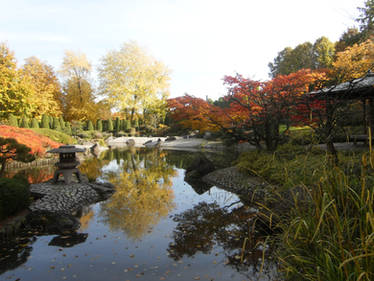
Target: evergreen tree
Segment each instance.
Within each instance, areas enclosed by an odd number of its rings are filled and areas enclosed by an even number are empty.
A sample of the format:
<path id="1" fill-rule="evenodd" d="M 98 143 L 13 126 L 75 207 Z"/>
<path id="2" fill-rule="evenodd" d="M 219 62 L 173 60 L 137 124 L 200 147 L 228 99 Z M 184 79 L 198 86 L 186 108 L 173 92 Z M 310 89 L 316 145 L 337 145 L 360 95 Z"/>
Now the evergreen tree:
<path id="1" fill-rule="evenodd" d="M 113 123 L 111 118 L 109 119 L 108 120 L 108 131 L 111 132 L 113 131 Z"/>
<path id="2" fill-rule="evenodd" d="M 31 128 L 39 128 L 39 123 L 36 118 L 32 118 L 31 124 Z"/>
<path id="3" fill-rule="evenodd" d="M 48 115 L 47 114 L 49 124 L 49 128 L 52 129 L 53 129 L 53 117 L 52 117 Z"/>
<path id="4" fill-rule="evenodd" d="M 69 122 L 67 122 L 66 121 L 65 126 L 64 132 L 67 134 L 71 135 L 72 133 L 71 126 Z"/>
<path id="5" fill-rule="evenodd" d="M 8 122 L 10 126 L 17 127 L 18 127 L 18 122 L 17 117 L 12 114 L 10 114 L 8 118 Z"/>
<path id="6" fill-rule="evenodd" d="M 88 120 L 87 126 L 87 130 L 89 131 L 93 131 L 94 129 L 93 124 L 91 120 Z"/>
<path id="7" fill-rule="evenodd" d="M 116 117 L 115 124 L 115 132 L 117 136 L 120 130 L 120 121 L 119 117 Z"/>
<path id="8" fill-rule="evenodd" d="M 133 122 L 133 126 L 134 128 L 138 128 L 139 127 L 139 123 L 137 119 L 136 118 Z"/>
<path id="9" fill-rule="evenodd" d="M 41 124 L 41 128 L 49 128 L 47 129 L 51 128 L 49 126 L 49 120 L 48 115 L 44 114 L 42 116 Z"/>
<path id="10" fill-rule="evenodd" d="M 21 128 L 29 128 L 29 121 L 27 117 L 23 116 L 22 117 L 20 125 Z"/>
<path id="11" fill-rule="evenodd" d="M 60 116 L 59 119 L 60 125 L 62 130 L 66 129 L 65 128 L 65 122 L 62 116 Z"/>
<path id="12" fill-rule="evenodd" d="M 99 119 L 97 121 L 96 129 L 101 132 L 103 131 L 103 126 L 102 121 L 103 120 Z"/>
<path id="13" fill-rule="evenodd" d="M 52 129 L 57 130 L 61 130 L 61 127 L 59 119 L 57 117 L 53 117 Z"/>
<path id="14" fill-rule="evenodd" d="M 125 124 L 124 129 L 125 131 L 129 131 L 131 127 L 130 120 L 125 120 Z"/>
<path id="15" fill-rule="evenodd" d="M 125 121 L 126 120 L 122 119 L 120 121 L 120 130 L 122 131 L 126 130 L 124 129 L 125 125 Z"/>

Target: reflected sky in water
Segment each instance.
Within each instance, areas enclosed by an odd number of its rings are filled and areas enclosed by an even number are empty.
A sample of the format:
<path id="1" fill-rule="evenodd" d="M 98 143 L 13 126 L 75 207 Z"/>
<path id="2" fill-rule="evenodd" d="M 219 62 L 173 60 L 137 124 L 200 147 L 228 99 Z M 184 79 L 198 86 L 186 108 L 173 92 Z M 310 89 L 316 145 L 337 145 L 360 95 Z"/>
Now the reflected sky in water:
<path id="1" fill-rule="evenodd" d="M 256 218 L 256 214 L 250 206 L 244 206 L 237 195 L 214 187 L 199 195 L 189 184 L 184 181 L 185 169 L 197 155 L 196 153 L 152 150 L 116 150 L 107 152 L 100 157 L 86 160 L 79 168 L 91 180 L 98 179 L 111 182 L 116 186 L 117 192 L 108 200 L 84 207 L 76 216 L 81 225 L 78 231 L 63 235 L 53 234 L 30 227 L 14 238 L 0 245 L 0 280 L 160 280 L 268 280 L 276 274 L 274 262 L 266 260 L 263 265 L 261 245 L 269 231 L 265 225 L 261 225 Z M 225 155 L 213 155 L 208 157 L 220 166 Z M 266 274 L 258 272 L 262 264 Z M 242 250 L 244 240 L 247 246 Z"/>

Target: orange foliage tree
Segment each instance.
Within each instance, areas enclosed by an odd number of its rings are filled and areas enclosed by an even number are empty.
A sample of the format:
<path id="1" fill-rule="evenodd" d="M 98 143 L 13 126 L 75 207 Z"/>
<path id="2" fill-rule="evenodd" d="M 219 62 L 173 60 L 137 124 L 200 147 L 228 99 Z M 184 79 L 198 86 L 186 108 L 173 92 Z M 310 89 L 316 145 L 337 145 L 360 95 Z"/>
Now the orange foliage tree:
<path id="1" fill-rule="evenodd" d="M 236 114 L 249 131 L 247 138 L 249 142 L 261 149 L 263 142 L 267 150 L 275 150 L 279 143 L 283 141 L 288 132 L 289 128 L 292 123 L 292 116 L 296 114 L 297 105 L 304 94 L 314 88 L 323 86 L 321 82 L 327 79 L 326 73 L 322 71 L 312 71 L 307 69 L 303 69 L 288 75 L 280 75 L 269 81 L 263 82 L 255 81 L 245 78 L 240 75 L 233 76 L 225 76 L 224 81 L 228 87 L 231 112 Z M 286 131 L 280 132 L 280 124 L 286 124 Z"/>
<path id="2" fill-rule="evenodd" d="M 11 138 L 15 139 L 18 143 L 26 145 L 31 149 L 31 153 L 41 157 L 45 154 L 46 150 L 52 148 L 56 148 L 63 144 L 53 141 L 45 136 L 38 134 L 33 131 L 29 129 L 20 128 L 9 126 L 4 125 L 0 125 L 0 137 L 7 138 Z"/>
<path id="3" fill-rule="evenodd" d="M 0 136 L 0 162 L 1 166 L 0 171 L 0 176 L 2 176 L 5 170 L 6 164 L 9 161 L 15 160 L 25 162 L 30 162 L 34 160 L 34 156 L 30 153 L 31 149 L 25 145 L 18 143 L 15 139 L 9 138 L 1 138 Z"/>
<path id="4" fill-rule="evenodd" d="M 216 131 L 220 130 L 234 141 L 247 141 L 259 148 L 263 148 L 264 143 L 267 150 L 274 150 L 280 142 L 284 140 L 290 126 L 294 120 L 292 117 L 297 111 L 297 105 L 303 95 L 313 89 L 321 87 L 323 83 L 327 78 L 326 72 L 322 71 L 313 71 L 304 69 L 297 72 L 286 75 L 280 75 L 269 81 L 264 82 L 248 79 L 238 74 L 235 76 L 224 76 L 224 82 L 228 87 L 228 95 L 224 97 L 226 106 L 217 106 L 202 99 L 187 95 L 169 100 L 168 103 L 172 118 L 186 128 L 196 129 L 201 132 L 208 131 Z M 280 124 L 286 124 L 286 131 L 280 132 Z"/>
<path id="5" fill-rule="evenodd" d="M 221 129 L 225 129 L 228 118 L 227 114 L 224 109 L 221 108 L 210 103 L 203 99 L 194 97 L 186 94 L 185 96 L 169 99 L 168 102 L 168 106 L 171 116 L 173 120 L 178 122 L 185 128 L 195 130 L 199 130 L 200 132 L 211 131 L 217 131 Z"/>

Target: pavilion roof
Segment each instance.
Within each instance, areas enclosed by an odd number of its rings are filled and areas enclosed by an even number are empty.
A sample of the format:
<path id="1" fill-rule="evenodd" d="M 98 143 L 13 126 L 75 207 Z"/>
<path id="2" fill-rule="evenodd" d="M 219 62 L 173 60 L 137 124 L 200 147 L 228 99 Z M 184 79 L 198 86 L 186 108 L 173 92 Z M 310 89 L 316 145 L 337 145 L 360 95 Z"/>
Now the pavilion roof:
<path id="1" fill-rule="evenodd" d="M 310 92 L 309 95 L 315 95 L 318 99 L 318 96 L 330 96 L 345 99 L 343 98 L 351 99 L 369 97 L 374 97 L 374 72 L 368 71 L 364 76 L 353 80 L 349 82 L 345 82 L 334 86 L 317 91 Z"/>

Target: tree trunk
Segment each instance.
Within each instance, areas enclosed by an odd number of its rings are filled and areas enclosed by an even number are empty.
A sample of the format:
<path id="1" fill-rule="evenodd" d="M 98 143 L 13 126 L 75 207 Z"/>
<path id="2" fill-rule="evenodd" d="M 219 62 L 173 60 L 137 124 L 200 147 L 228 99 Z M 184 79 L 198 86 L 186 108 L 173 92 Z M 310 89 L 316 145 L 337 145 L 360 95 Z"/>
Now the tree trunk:
<path id="1" fill-rule="evenodd" d="M 2 161 L 0 162 L 1 166 L 0 172 L 0 176 L 1 178 L 4 174 L 6 165 L 6 158 L 5 161 Z"/>

